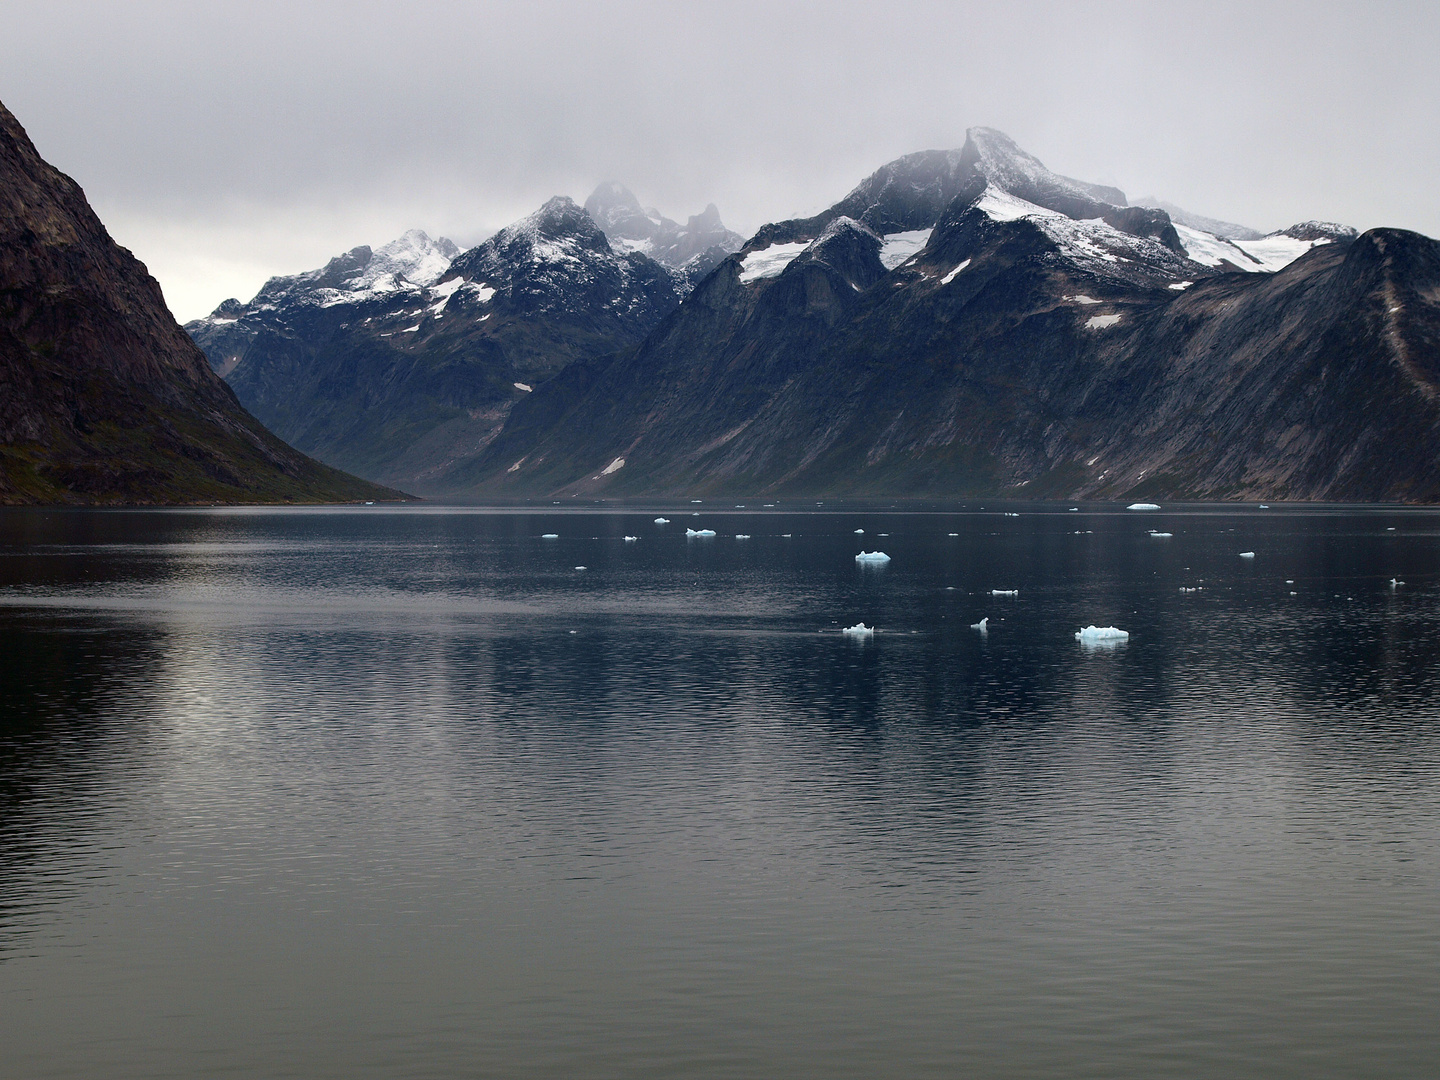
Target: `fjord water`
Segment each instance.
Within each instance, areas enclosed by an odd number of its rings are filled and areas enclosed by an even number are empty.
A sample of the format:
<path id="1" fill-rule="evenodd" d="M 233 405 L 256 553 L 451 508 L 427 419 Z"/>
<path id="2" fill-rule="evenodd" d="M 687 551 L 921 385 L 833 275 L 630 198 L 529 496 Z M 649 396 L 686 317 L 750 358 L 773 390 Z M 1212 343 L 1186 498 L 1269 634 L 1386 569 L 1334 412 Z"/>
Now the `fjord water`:
<path id="1" fill-rule="evenodd" d="M 879 1077 L 1423 1077 L 1440 1068 L 1440 514 L 1416 511 L 1196 507 L 1151 513 L 1041 505 L 932 510 L 782 504 L 773 509 L 683 506 L 579 511 L 359 507 L 336 510 L 0 512 L 0 1075 L 7 1077 Z M 1089 622 L 1129 630 L 1125 644 L 1087 649 L 1073 635 Z M 885 567 L 856 565 L 862 548 L 891 554 Z M 849 639 L 838 630 L 863 619 L 876 636 Z"/>

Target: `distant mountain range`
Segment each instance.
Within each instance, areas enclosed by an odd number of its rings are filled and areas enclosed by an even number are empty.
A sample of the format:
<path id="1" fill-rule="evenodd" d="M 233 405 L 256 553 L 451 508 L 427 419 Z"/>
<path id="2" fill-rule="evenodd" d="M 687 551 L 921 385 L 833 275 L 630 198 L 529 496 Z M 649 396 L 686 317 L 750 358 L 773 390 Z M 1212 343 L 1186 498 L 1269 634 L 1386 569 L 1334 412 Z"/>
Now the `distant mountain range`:
<path id="1" fill-rule="evenodd" d="M 1436 501 L 1440 493 L 1435 444 L 1440 415 L 1440 258 L 1435 242 L 1417 234 L 1308 221 L 1268 235 L 1056 174 L 1000 132 L 974 127 L 960 149 L 912 154 L 883 166 L 823 214 L 768 224 L 741 245 L 709 208 L 681 229 L 614 184 L 601 185 L 583 208 L 561 198 L 463 255 L 416 233 L 375 253 L 360 248 L 312 274 L 273 281 L 247 306 L 231 302 L 188 328 L 248 406 L 302 448 L 368 476 L 446 497 L 695 494 L 883 495 Z"/>
<path id="2" fill-rule="evenodd" d="M 413 490 L 445 490 L 456 470 L 469 463 L 496 436 L 514 403 L 574 361 L 594 358 L 642 340 L 701 280 L 744 241 L 724 228 L 713 205 L 683 228 L 653 211 L 643 211 L 633 195 L 618 184 L 606 183 L 588 201 L 593 213 L 560 196 L 463 254 L 450 242 L 415 231 L 375 251 L 360 246 L 313 272 L 270 280 L 247 305 L 233 299 L 185 327 L 250 410 L 295 446 L 347 469 Z"/>
<path id="3" fill-rule="evenodd" d="M 0 504 L 59 503 L 84 504 L 376 500 L 403 496 L 311 460 L 283 443 L 247 413 L 168 312 L 158 285 L 130 253 L 113 242 L 74 181 L 43 160 L 14 116 L 0 104 Z"/>

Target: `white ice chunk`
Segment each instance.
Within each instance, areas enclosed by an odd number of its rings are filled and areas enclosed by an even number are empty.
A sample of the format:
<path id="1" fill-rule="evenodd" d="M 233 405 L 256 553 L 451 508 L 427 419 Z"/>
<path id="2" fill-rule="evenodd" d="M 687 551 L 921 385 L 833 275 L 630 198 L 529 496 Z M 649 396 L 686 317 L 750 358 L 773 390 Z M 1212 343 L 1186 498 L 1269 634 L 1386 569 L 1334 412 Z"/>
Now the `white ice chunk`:
<path id="1" fill-rule="evenodd" d="M 859 563 L 876 564 L 886 564 L 892 560 L 886 553 L 878 551 L 872 552 L 867 552 L 863 551 L 855 556 L 855 560 Z"/>
<path id="2" fill-rule="evenodd" d="M 610 475 L 624 467 L 626 460 L 622 457 L 617 457 L 601 471 L 601 475 Z"/>
<path id="3" fill-rule="evenodd" d="M 1149 533 L 1150 536 L 1156 538 L 1169 538 L 1173 536 L 1174 533 L 1151 530 Z"/>
<path id="4" fill-rule="evenodd" d="M 1099 627 L 1092 624 L 1076 632 L 1075 640 L 1083 642 L 1118 641 L 1127 640 L 1129 636 L 1128 632 L 1112 626 L 1106 627 Z"/>
<path id="5" fill-rule="evenodd" d="M 662 517 L 657 517 L 654 521 L 655 524 L 660 525 L 664 525 L 669 523 L 669 519 Z"/>
<path id="6" fill-rule="evenodd" d="M 1158 510 L 1162 508 L 1158 504 L 1138 502 L 1130 504 L 1126 507 L 1127 510 L 1138 511 Z"/>
<path id="7" fill-rule="evenodd" d="M 751 538 L 750 534 L 735 534 L 735 539 L 740 540 L 747 540 Z"/>
<path id="8" fill-rule="evenodd" d="M 716 536 L 716 531 L 709 529 L 704 529 L 696 530 L 687 528 L 686 532 L 686 536 L 690 538 L 700 537 L 705 538 Z"/>
<path id="9" fill-rule="evenodd" d="M 542 534 L 542 539 L 558 539 L 558 534 L 552 533 Z"/>
<path id="10" fill-rule="evenodd" d="M 578 565 L 573 568 L 577 571 L 584 571 L 588 569 L 585 565 Z"/>
<path id="11" fill-rule="evenodd" d="M 862 528 L 853 530 L 855 535 L 861 535 L 866 531 Z"/>
<path id="12" fill-rule="evenodd" d="M 1008 590 L 994 589 L 990 591 L 992 596 L 1019 596 L 1019 590 Z"/>
<path id="13" fill-rule="evenodd" d="M 970 628 L 979 631 L 983 634 L 987 632 L 988 617 L 984 617 L 978 624 L 971 624 Z"/>
<path id="14" fill-rule="evenodd" d="M 627 535 L 623 538 L 625 542 L 636 542 L 639 538 L 636 536 Z"/>
<path id="15" fill-rule="evenodd" d="M 859 637 L 871 637 L 874 633 L 874 628 L 866 626 L 863 621 L 851 626 L 843 629 L 842 634 Z"/>
<path id="16" fill-rule="evenodd" d="M 1256 556 L 1254 551 L 1248 551 L 1239 553 L 1240 558 L 1248 559 L 1252 559 Z"/>

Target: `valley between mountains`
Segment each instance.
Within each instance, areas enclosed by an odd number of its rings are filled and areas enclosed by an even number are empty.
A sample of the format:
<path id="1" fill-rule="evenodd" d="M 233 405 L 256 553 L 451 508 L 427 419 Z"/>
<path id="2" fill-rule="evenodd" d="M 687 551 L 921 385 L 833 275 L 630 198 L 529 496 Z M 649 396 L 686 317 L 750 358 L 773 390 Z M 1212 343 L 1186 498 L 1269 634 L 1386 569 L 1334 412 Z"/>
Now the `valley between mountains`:
<path id="1" fill-rule="evenodd" d="M 250 410 L 290 443 L 336 466 L 402 489 L 445 498 L 758 494 L 1435 501 L 1440 495 L 1440 245 L 1416 233 L 1308 221 L 1269 235 L 1056 174 L 997 130 L 973 128 L 961 149 L 915 153 L 883 166 L 823 214 L 768 224 L 747 240 L 725 229 L 713 205 L 682 226 L 641 205 L 621 184 L 602 184 L 583 207 L 561 196 L 467 252 L 416 231 L 376 251 L 360 247 L 307 274 L 271 280 L 249 304 L 231 301 L 186 328 Z"/>

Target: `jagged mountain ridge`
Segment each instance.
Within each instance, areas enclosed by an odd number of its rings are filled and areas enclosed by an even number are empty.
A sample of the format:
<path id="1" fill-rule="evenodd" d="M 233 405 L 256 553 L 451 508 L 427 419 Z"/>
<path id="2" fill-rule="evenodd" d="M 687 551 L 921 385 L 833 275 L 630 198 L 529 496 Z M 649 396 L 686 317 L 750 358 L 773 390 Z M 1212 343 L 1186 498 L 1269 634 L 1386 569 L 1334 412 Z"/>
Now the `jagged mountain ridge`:
<path id="1" fill-rule="evenodd" d="M 15 117 L 0 104 L 0 503 L 124 503 L 369 500 L 402 496 L 319 464 L 282 443 L 245 411 L 168 312 L 158 284 L 132 254 L 114 243 L 76 183 L 43 160 Z"/>
<path id="2" fill-rule="evenodd" d="M 727 255 L 743 246 L 744 237 L 724 227 L 715 204 L 709 204 L 701 214 L 691 216 L 683 227 L 652 208 L 644 208 L 629 189 L 614 180 L 600 183 L 583 205 L 617 250 L 639 252 L 678 272 L 690 288 L 706 275 Z"/>
<path id="3" fill-rule="evenodd" d="M 989 494 L 1114 497 L 1418 500 L 1440 499 L 1436 446 L 1440 327 L 1440 260 L 1434 240 L 1392 229 L 1365 233 L 1313 222 L 1258 240 L 1221 237 L 1172 222 L 1163 210 L 1124 207 L 1121 192 L 1056 177 L 997 133 L 975 128 L 961 150 L 912 155 L 884 167 L 821 216 L 768 225 L 712 274 L 643 344 L 609 358 L 572 365 L 513 411 L 500 435 L 463 475 L 469 495 L 590 493 Z"/>
<path id="4" fill-rule="evenodd" d="M 319 270 L 269 281 L 249 304 L 230 301 L 186 327 L 246 405 L 272 428 L 306 451 L 355 471 L 415 490 L 435 488 L 456 465 L 477 453 L 498 430 L 513 403 L 575 359 L 599 355 L 638 341 L 679 303 L 689 286 L 685 276 L 638 252 L 616 252 L 592 217 L 569 198 L 559 197 L 465 252 L 416 230 L 376 251 L 357 247 Z"/>

